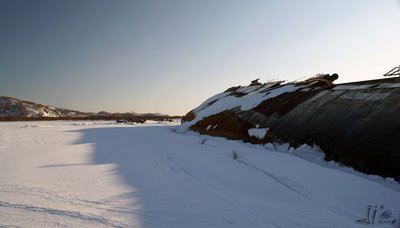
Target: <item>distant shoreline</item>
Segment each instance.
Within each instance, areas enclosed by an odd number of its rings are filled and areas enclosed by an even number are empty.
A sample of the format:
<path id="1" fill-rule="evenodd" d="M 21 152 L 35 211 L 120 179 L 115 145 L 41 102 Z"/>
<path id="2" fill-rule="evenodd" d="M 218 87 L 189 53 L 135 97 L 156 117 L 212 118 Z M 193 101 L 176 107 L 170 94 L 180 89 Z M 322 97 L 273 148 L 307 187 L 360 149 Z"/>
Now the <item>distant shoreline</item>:
<path id="1" fill-rule="evenodd" d="M 170 116 L 164 115 L 166 116 L 135 116 L 131 117 L 115 116 L 101 116 L 79 117 L 36 117 L 16 116 L 4 117 L 0 117 L 0 122 L 17 121 L 57 121 L 62 120 L 77 121 L 92 120 L 90 121 L 97 120 L 95 121 L 104 120 L 115 121 L 120 120 L 124 120 L 130 122 L 142 123 L 143 122 L 147 120 L 162 121 L 169 121 L 175 119 L 180 119 L 183 117 L 179 116 Z"/>

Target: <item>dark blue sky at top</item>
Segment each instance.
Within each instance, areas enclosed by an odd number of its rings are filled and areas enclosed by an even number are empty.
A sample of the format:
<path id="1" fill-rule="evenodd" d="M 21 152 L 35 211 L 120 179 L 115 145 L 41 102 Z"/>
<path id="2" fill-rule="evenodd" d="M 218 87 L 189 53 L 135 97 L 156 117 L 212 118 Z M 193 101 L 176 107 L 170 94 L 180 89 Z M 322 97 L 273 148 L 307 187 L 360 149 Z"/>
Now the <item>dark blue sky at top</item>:
<path id="1" fill-rule="evenodd" d="M 50 0 L 46 1 L 0 0 L 0 94 L 62 107 L 91 111 L 107 110 L 112 111 L 162 112 L 172 114 L 183 114 L 196 106 L 206 98 L 237 84 L 245 84 L 254 78 L 295 80 L 300 77 L 322 72 L 338 72 L 347 81 L 379 76 L 385 71 L 399 63 L 400 11 L 398 1 L 359 0 L 345 1 L 243 1 L 193 1 L 189 0 L 153 1 L 92 0 L 68 1 Z"/>

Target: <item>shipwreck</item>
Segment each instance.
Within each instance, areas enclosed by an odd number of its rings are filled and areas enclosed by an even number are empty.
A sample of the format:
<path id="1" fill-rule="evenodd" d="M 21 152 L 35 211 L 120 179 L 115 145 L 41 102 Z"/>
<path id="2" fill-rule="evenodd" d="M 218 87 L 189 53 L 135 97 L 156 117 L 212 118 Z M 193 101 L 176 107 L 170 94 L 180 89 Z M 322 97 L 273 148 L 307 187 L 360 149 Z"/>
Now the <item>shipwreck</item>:
<path id="1" fill-rule="evenodd" d="M 239 86 L 230 88 L 223 92 L 212 97 L 193 110 L 186 114 L 182 120 L 183 127 L 204 134 L 223 137 L 257 144 L 276 143 L 286 143 L 295 148 L 303 144 L 316 145 L 324 152 L 326 161 L 334 161 L 364 173 L 390 177 L 400 181 L 400 79 L 400 67 L 397 67 L 385 74 L 387 78 L 365 81 L 337 84 L 332 83 L 338 78 L 338 74 L 321 74 L 303 81 L 286 83 L 282 81 L 265 83 L 259 83 L 257 79 L 247 86 Z M 262 134 L 253 134 L 258 131 Z"/>

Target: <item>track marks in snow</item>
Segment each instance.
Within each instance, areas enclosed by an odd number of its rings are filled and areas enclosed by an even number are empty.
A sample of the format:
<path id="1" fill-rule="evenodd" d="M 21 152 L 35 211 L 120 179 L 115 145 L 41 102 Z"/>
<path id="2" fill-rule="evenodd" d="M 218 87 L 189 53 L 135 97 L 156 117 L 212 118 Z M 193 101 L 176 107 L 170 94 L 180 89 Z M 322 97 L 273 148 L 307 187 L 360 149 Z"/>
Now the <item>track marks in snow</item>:
<path id="1" fill-rule="evenodd" d="M 88 214 L 82 214 L 81 212 L 75 211 L 69 211 L 56 209 L 52 208 L 40 207 L 35 206 L 26 204 L 17 204 L 1 201 L 0 202 L 0 207 L 7 208 L 17 209 L 21 209 L 26 210 L 30 212 L 43 213 L 48 215 L 68 217 L 74 219 L 84 220 L 88 222 L 94 223 L 111 227 L 124 227 L 128 225 L 124 224 L 114 221 L 109 220 L 102 217 Z"/>
<path id="2" fill-rule="evenodd" d="M 215 197 L 223 203 L 227 205 L 232 205 L 230 201 L 228 200 L 233 197 L 231 196 L 222 190 L 210 183 L 201 180 L 192 175 L 190 171 L 174 159 L 173 160 L 172 155 L 165 155 L 167 156 L 162 156 L 167 163 L 167 165 L 172 172 L 176 175 L 182 175 L 187 178 L 188 182 L 189 181 L 196 186 L 200 187 L 200 188 L 209 193 Z"/>
<path id="3" fill-rule="evenodd" d="M 312 200 L 306 193 L 306 192 L 310 193 L 306 189 L 306 188 L 300 185 L 293 180 L 292 180 L 287 177 L 279 177 L 262 169 L 257 167 L 249 161 L 245 161 L 240 159 L 234 159 L 238 162 L 244 165 L 260 172 L 272 179 L 276 182 L 293 192 L 305 198 L 310 201 L 312 201 Z"/>
<path id="4" fill-rule="evenodd" d="M 62 196 L 62 193 L 48 190 L 49 189 L 35 187 L 15 186 L 11 186 L 7 187 L 3 187 L 0 191 L 0 193 L 11 194 L 16 198 L 20 195 L 26 195 L 22 198 L 30 197 L 51 202 L 60 202 L 58 203 L 73 205 L 79 207 L 90 208 L 100 210 L 105 212 L 118 213 L 123 213 L 128 214 L 133 212 L 130 209 L 118 207 L 117 209 L 118 204 L 115 202 L 103 200 L 101 201 L 95 201 L 84 199 L 80 199 L 72 197 L 68 197 Z"/>
<path id="5" fill-rule="evenodd" d="M 192 178 L 193 178 L 192 174 L 185 168 L 174 160 L 168 155 L 163 158 L 166 160 L 168 160 L 166 161 L 172 165 L 169 165 L 170 170 L 174 172 L 175 174 L 182 173 L 183 173 Z"/>
<path id="6" fill-rule="evenodd" d="M 97 201 L 76 198 L 69 195 L 67 191 L 65 197 L 63 192 L 56 192 L 40 187 L 31 187 L 15 185 L 8 185 L 0 189 L 0 208 L 11 210 L 13 209 L 22 210 L 26 213 L 40 213 L 33 217 L 47 218 L 48 224 L 52 224 L 52 226 L 60 226 L 53 222 L 60 221 L 69 221 L 73 224 L 82 224 L 86 223 L 95 227 L 130 227 L 120 218 L 128 218 L 133 215 L 143 215 L 142 211 L 130 208 L 123 207 L 119 202 L 112 199 L 108 200 L 104 199 Z M 113 218 L 117 220 L 111 220 L 110 218 Z M 29 201 L 29 205 L 25 203 Z"/>

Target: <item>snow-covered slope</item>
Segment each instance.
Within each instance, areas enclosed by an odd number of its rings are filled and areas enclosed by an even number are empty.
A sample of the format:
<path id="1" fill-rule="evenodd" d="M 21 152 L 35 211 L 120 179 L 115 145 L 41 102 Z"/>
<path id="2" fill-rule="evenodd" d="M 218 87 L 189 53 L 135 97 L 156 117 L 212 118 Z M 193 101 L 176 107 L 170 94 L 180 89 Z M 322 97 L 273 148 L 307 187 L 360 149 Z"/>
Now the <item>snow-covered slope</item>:
<path id="1" fill-rule="evenodd" d="M 74 117 L 85 116 L 85 114 L 81 112 L 60 108 L 50 106 L 46 106 L 39 104 L 27 101 L 20 100 L 15 98 L 0 96 L 0 117 Z"/>
<path id="2" fill-rule="evenodd" d="M 390 188 L 362 176 L 315 164 L 286 153 L 281 153 L 271 148 L 192 133 L 180 134 L 175 132 L 177 126 L 164 126 L 172 124 L 166 122 L 138 125 L 116 125 L 109 122 L 35 122 L 4 122 L 0 124 L 0 227 L 161 227 L 165 228 L 210 227 L 307 227 L 373 227 L 394 228 L 399 225 L 400 213 L 400 192 L 395 184 Z"/>

